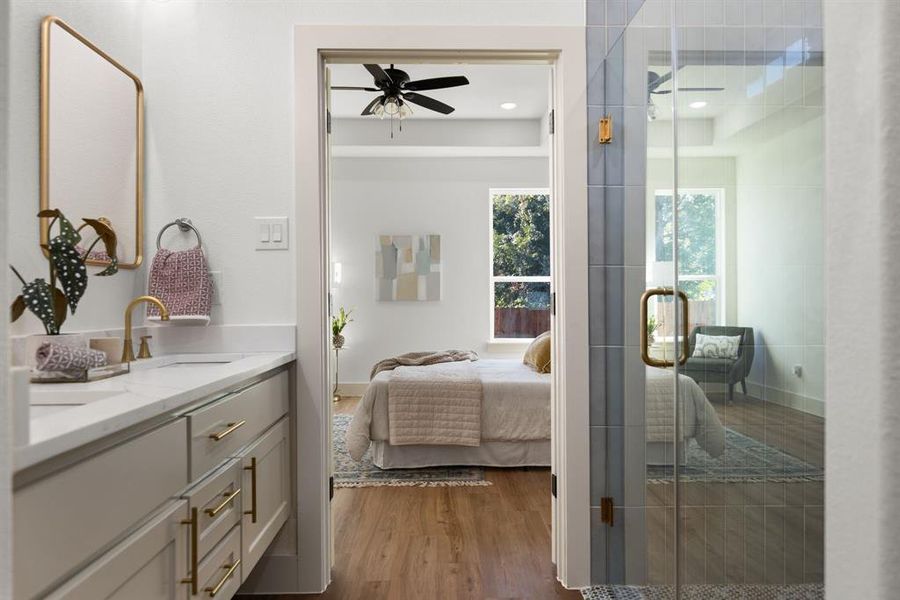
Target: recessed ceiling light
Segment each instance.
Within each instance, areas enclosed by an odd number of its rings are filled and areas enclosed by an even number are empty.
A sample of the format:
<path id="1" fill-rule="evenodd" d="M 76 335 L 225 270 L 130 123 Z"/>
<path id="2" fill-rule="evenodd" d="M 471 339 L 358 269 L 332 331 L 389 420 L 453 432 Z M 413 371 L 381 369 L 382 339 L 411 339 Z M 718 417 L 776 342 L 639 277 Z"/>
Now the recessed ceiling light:
<path id="1" fill-rule="evenodd" d="M 500 107 L 505 110 L 512 110 L 516 108 L 517 108 L 517 104 L 513 102 L 505 102 L 500 104 Z"/>
<path id="2" fill-rule="evenodd" d="M 689 104 L 690 108 L 699 110 L 700 109 L 704 108 L 709 104 L 705 101 L 696 101 Z"/>

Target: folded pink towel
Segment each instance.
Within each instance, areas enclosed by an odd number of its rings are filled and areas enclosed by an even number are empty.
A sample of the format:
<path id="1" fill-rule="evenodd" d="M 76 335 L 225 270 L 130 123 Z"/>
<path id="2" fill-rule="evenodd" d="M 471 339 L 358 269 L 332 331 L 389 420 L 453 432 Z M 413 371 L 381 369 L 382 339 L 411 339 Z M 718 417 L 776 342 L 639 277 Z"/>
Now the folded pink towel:
<path id="1" fill-rule="evenodd" d="M 87 348 L 49 342 L 45 342 L 38 349 L 36 355 L 36 366 L 39 371 L 61 371 L 84 370 L 105 366 L 108 358 L 104 352 Z"/>
<path id="2" fill-rule="evenodd" d="M 160 299 L 168 310 L 171 320 L 188 320 L 205 323 L 209 322 L 212 297 L 212 286 L 207 264 L 201 248 L 197 247 L 182 251 L 158 250 L 152 262 L 149 278 L 149 294 Z M 147 314 L 148 319 L 160 320 L 160 312 L 156 305 L 148 303 Z"/>

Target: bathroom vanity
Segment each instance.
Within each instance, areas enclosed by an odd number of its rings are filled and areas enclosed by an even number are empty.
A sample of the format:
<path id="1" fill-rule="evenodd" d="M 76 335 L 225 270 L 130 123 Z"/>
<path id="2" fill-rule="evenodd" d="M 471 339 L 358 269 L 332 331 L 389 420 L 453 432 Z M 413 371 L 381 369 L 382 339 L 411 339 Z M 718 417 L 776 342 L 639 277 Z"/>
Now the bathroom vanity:
<path id="1" fill-rule="evenodd" d="M 29 385 L 29 440 L 15 452 L 13 561 L 15 598 L 212 598 L 227 599 L 234 595 L 292 515 L 292 433 L 295 429 L 290 377 L 294 354 L 286 351 L 243 355 L 176 355 L 134 363 L 130 374 L 90 384 Z"/>

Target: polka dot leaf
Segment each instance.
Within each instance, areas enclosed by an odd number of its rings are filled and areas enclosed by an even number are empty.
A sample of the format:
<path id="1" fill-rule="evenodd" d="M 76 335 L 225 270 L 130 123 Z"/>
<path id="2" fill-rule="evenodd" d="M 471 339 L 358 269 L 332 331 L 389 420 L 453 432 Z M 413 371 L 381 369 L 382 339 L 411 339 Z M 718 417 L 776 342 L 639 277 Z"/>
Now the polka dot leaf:
<path id="1" fill-rule="evenodd" d="M 49 334 L 54 335 L 59 333 L 59 325 L 56 320 L 54 303 L 52 299 L 54 295 L 51 291 L 50 287 L 44 279 L 38 278 L 24 286 L 22 292 L 22 297 L 27 308 L 40 319 Z"/>
<path id="2" fill-rule="evenodd" d="M 50 241 L 49 245 L 50 257 L 54 270 L 73 314 L 75 313 L 78 303 L 86 290 L 87 284 L 87 270 L 81 256 L 73 245 L 69 243 L 61 236 L 57 236 Z"/>

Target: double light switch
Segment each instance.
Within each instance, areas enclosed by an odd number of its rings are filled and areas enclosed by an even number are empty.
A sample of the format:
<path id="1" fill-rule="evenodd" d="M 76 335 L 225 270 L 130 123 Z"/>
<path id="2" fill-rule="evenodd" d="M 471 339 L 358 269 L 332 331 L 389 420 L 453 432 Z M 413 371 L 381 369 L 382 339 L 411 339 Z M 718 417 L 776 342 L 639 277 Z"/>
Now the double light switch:
<path id="1" fill-rule="evenodd" d="M 289 248 L 288 223 L 287 217 L 255 217 L 256 237 L 256 250 L 286 250 Z"/>

